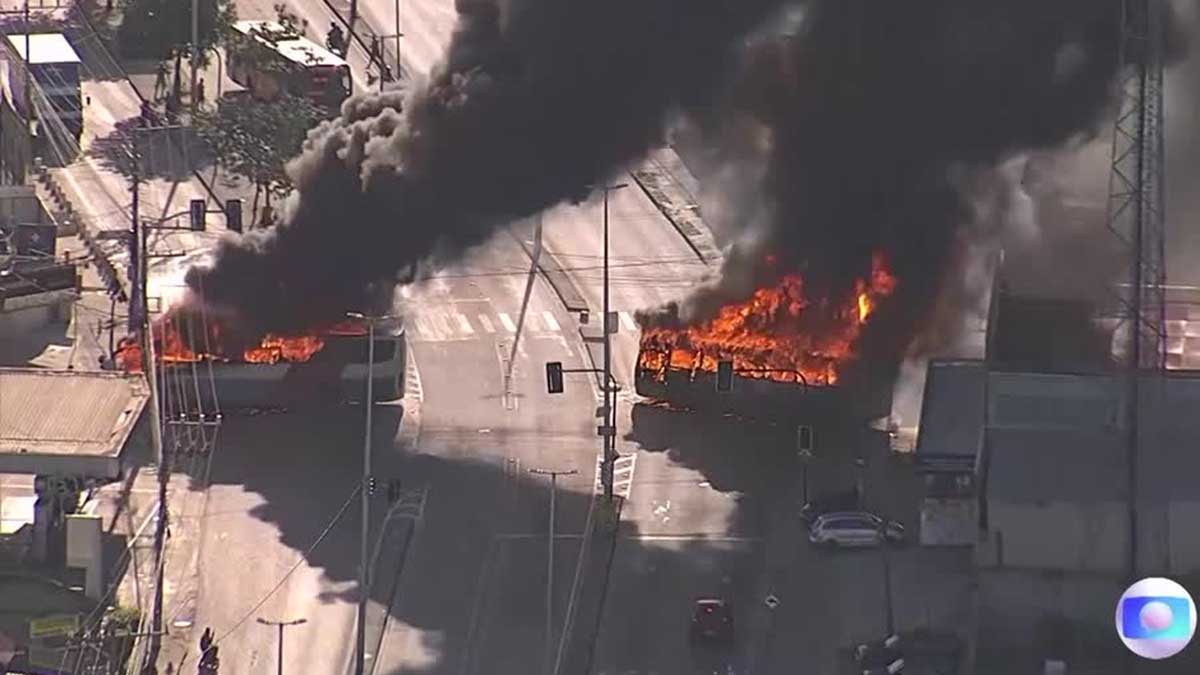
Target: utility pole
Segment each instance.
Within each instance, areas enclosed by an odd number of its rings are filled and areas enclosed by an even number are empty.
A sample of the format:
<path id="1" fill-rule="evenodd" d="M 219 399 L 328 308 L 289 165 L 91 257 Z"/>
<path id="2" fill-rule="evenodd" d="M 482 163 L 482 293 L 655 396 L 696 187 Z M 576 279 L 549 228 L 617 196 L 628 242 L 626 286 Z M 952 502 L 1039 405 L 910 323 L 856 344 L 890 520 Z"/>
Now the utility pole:
<path id="1" fill-rule="evenodd" d="M 154 539 L 155 561 L 155 582 L 149 654 L 145 664 L 152 665 L 157 661 L 163 630 L 163 589 L 165 558 L 164 547 L 168 525 L 167 490 L 170 474 L 162 436 L 162 421 L 159 397 L 152 325 L 149 319 L 147 282 L 148 272 L 146 243 L 138 212 L 138 191 L 140 176 L 140 155 L 138 143 L 140 129 L 133 132 L 133 156 L 131 258 L 131 277 L 136 275 L 136 283 L 131 290 L 131 301 L 136 298 L 137 312 L 131 311 L 130 321 L 139 340 L 145 374 L 150 392 L 151 431 L 158 477 L 158 493 L 157 520 Z"/>
<path id="2" fill-rule="evenodd" d="M 25 129 L 28 142 L 29 156 L 31 160 L 33 156 L 32 111 L 33 106 L 31 92 L 31 69 L 32 61 L 30 31 L 30 13 L 29 0 L 24 0 L 22 7 L 25 53 L 23 76 L 23 95 L 25 107 Z"/>
<path id="3" fill-rule="evenodd" d="M 278 667 L 277 671 L 278 675 L 283 675 L 284 669 L 284 628 L 291 626 L 295 626 L 303 624 L 307 622 L 306 618 L 301 618 L 290 621 L 270 621 L 260 617 L 256 619 L 258 623 L 269 626 L 276 626 L 278 629 Z"/>
<path id="4" fill-rule="evenodd" d="M 530 298 L 539 265 L 542 248 L 542 213 L 538 212 L 534 225 L 534 239 L 531 257 L 531 267 L 528 275 L 520 312 L 508 361 L 505 367 L 504 384 L 504 391 L 506 398 L 506 405 L 510 403 L 512 392 L 512 376 Z"/>
<path id="5" fill-rule="evenodd" d="M 366 640 L 365 631 L 367 602 L 369 597 L 368 556 L 369 515 L 370 503 L 369 484 L 371 476 L 371 457 L 373 394 L 373 373 L 375 358 L 375 327 L 377 322 L 397 319 L 394 315 L 370 316 L 355 312 L 345 314 L 349 318 L 365 322 L 368 326 L 368 357 L 365 408 L 365 422 L 361 495 L 361 538 L 360 543 L 359 588 L 355 662 L 355 675 L 364 675 Z"/>
<path id="6" fill-rule="evenodd" d="M 192 0 L 191 5 L 191 75 L 190 102 L 191 112 L 193 116 L 197 113 L 198 107 L 197 82 L 197 73 L 199 66 L 199 0 Z"/>
<path id="7" fill-rule="evenodd" d="M 556 488 L 558 476 L 563 475 L 573 475 L 579 473 L 575 470 L 558 470 L 532 469 L 530 473 L 540 475 L 550 475 L 551 481 L 549 512 L 547 574 L 546 591 L 546 629 L 543 666 L 545 675 L 553 675 L 553 596 L 556 500 Z"/>
<path id="8" fill-rule="evenodd" d="M 396 72 L 395 77 L 397 81 L 402 80 L 402 71 L 401 44 L 400 39 L 402 36 L 400 28 L 400 0 L 395 0 L 394 7 L 394 34 L 396 45 Z"/>
<path id="9" fill-rule="evenodd" d="M 605 499 L 611 503 L 613 499 L 615 456 L 615 417 L 612 399 L 611 340 L 609 265 L 609 193 L 627 187 L 626 183 L 603 186 L 603 319 L 602 323 L 603 339 L 604 401 L 603 405 L 604 421 L 601 430 L 604 441 L 604 449 L 602 467 L 602 482 Z"/>

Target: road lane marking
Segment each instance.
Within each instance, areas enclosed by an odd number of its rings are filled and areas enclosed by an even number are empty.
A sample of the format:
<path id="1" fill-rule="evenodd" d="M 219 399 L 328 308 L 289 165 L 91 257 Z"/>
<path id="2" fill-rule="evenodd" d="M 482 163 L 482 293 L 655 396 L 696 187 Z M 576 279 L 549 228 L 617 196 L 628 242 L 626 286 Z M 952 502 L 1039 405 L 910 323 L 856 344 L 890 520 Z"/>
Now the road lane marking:
<path id="1" fill-rule="evenodd" d="M 637 324 L 633 317 L 628 312 L 620 311 L 619 313 L 619 319 L 622 326 L 624 328 L 628 331 L 636 333 L 638 330 Z"/>
<path id="2" fill-rule="evenodd" d="M 419 315 L 415 319 L 418 331 L 422 336 L 431 339 L 436 339 L 436 333 L 428 320 L 425 316 Z"/>
<path id="3" fill-rule="evenodd" d="M 547 326 L 548 330 L 555 332 L 561 331 L 561 327 L 555 319 L 553 315 L 550 311 L 543 311 L 542 316 Z"/>
<path id="4" fill-rule="evenodd" d="M 462 314 L 455 313 L 454 316 L 456 319 L 462 332 L 466 334 L 473 334 L 474 330 L 466 316 Z"/>
<path id="5" fill-rule="evenodd" d="M 501 323 L 508 332 L 512 333 L 516 333 L 516 327 L 511 318 L 507 313 L 499 313 L 498 317 Z"/>
<path id="6" fill-rule="evenodd" d="M 478 317 L 479 322 L 487 333 L 495 333 L 495 328 L 491 322 L 488 316 L 484 314 L 479 314 Z"/>

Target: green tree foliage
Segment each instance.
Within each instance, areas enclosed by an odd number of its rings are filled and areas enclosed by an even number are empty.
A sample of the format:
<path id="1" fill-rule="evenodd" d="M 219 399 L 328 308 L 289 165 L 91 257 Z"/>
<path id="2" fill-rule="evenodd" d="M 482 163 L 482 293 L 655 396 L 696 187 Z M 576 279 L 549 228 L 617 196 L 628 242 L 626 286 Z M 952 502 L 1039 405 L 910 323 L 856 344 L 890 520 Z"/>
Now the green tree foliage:
<path id="1" fill-rule="evenodd" d="M 122 21 L 117 33 L 122 55 L 137 58 L 152 58 L 160 61 L 189 56 L 191 48 L 192 0 L 122 0 Z M 203 58 L 207 58 L 207 52 L 225 40 L 236 20 L 236 13 L 232 0 L 198 0 L 198 42 Z"/>
<path id="2" fill-rule="evenodd" d="M 195 120 L 195 127 L 200 137 L 208 144 L 221 166 L 255 185 L 255 209 L 261 193 L 270 208 L 271 196 L 283 196 L 293 187 L 284 169 L 285 163 L 299 153 L 308 131 L 325 117 L 324 111 L 306 99 L 285 95 L 271 101 L 261 101 L 245 96 L 222 100 L 216 108 L 200 111 Z"/>

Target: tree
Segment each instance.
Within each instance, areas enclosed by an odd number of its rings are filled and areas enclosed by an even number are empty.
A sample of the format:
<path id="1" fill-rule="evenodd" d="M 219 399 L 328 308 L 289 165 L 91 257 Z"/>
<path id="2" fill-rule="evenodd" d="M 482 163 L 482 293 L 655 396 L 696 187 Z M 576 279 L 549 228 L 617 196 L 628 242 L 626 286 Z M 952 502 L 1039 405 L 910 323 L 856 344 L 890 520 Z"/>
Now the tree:
<path id="1" fill-rule="evenodd" d="M 255 194 L 252 208 L 257 212 L 260 195 L 265 197 L 265 212 L 269 213 L 272 196 L 282 196 L 292 189 L 291 179 L 284 170 L 284 164 L 299 153 L 308 131 L 325 117 L 324 111 L 305 99 L 284 94 L 273 101 L 259 101 L 246 96 L 222 100 L 216 108 L 199 111 L 193 123 L 199 135 L 208 145 L 223 168 L 255 184 Z"/>
<path id="2" fill-rule="evenodd" d="M 128 57 L 152 58 L 161 62 L 174 60 L 173 100 L 179 102 L 181 83 L 181 70 L 183 59 L 190 58 L 192 46 L 192 0 L 122 0 L 123 20 L 117 32 L 121 53 Z M 198 0 L 198 46 L 201 65 L 207 65 L 210 51 L 225 40 L 233 31 L 236 13 L 232 0 Z"/>

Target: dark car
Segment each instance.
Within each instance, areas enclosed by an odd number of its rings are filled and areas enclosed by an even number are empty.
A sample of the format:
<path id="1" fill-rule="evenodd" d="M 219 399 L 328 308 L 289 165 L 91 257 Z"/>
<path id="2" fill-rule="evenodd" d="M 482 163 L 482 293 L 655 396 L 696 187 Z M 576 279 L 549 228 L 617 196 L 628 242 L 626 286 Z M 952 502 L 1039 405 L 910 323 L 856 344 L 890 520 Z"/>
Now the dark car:
<path id="1" fill-rule="evenodd" d="M 857 511 L 860 507 L 860 500 L 856 488 L 850 490 L 829 494 L 808 502 L 801 508 L 800 517 L 805 524 L 810 525 L 823 514 L 835 512 Z"/>
<path id="2" fill-rule="evenodd" d="M 727 601 L 715 598 L 704 598 L 696 601 L 692 618 L 690 630 L 690 637 L 693 642 L 705 642 L 728 643 L 732 642 L 734 637 L 734 621 L 732 607 Z"/>

